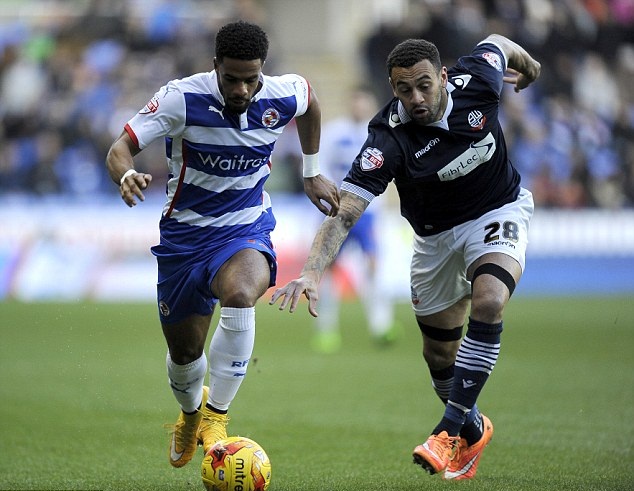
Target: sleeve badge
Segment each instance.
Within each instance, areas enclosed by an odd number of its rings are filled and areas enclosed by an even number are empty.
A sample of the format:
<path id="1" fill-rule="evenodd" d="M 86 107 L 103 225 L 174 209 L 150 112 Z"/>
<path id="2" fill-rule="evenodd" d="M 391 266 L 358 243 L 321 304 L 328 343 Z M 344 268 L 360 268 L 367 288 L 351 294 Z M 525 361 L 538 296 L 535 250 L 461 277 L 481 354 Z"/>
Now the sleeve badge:
<path id="1" fill-rule="evenodd" d="M 382 151 L 376 148 L 372 147 L 368 147 L 363 150 L 360 162 L 361 169 L 364 171 L 371 171 L 379 168 L 383 165 L 384 161 L 384 157 Z"/>

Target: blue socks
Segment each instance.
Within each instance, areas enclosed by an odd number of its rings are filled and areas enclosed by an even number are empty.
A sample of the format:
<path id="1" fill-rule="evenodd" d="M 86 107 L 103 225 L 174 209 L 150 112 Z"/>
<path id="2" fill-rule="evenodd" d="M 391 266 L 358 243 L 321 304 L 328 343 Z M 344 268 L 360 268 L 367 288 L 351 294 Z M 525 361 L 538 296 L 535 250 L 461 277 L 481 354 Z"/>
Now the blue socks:
<path id="1" fill-rule="evenodd" d="M 452 436 L 460 434 L 464 426 L 471 426 L 464 431 L 474 433 L 470 436 L 462 435 L 468 440 L 472 440 L 478 433 L 478 423 L 481 419 L 476 406 L 477 399 L 496 363 L 499 354 L 501 334 L 504 323 L 490 324 L 474 320 L 470 318 L 467 331 L 458 351 L 454 371 L 453 382 L 443 418 L 432 433 L 437 434 L 443 430 Z"/>

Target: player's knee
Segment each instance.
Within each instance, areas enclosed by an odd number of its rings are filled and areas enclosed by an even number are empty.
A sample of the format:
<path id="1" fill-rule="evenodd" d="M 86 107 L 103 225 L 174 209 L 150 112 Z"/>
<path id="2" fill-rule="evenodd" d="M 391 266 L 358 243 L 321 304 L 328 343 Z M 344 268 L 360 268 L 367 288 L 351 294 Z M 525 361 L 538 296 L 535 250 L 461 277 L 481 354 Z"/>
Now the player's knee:
<path id="1" fill-rule="evenodd" d="M 423 324 L 420 325 L 423 335 L 423 356 L 430 369 L 435 370 L 440 370 L 454 363 L 459 346 L 462 333 L 462 326 L 447 330 L 435 328 Z"/>
<path id="2" fill-rule="evenodd" d="M 163 323 L 162 326 L 171 359 L 178 365 L 186 365 L 196 360 L 202 356 L 205 346 L 205 342 L 210 316 L 190 316 L 182 321 L 175 323 Z"/>
<path id="3" fill-rule="evenodd" d="M 503 311 L 507 302 L 507 298 L 503 293 L 487 290 L 475 292 L 472 298 L 471 313 L 472 317 L 485 322 L 493 323 L 498 322 L 502 317 Z"/>
<path id="4" fill-rule="evenodd" d="M 200 358 L 203 352 L 203 347 L 191 346 L 180 346 L 176 347 L 170 347 L 169 350 L 170 357 L 175 364 L 180 365 L 187 365 L 195 361 Z"/>
<path id="5" fill-rule="evenodd" d="M 220 301 L 221 307 L 246 308 L 254 307 L 258 300 L 267 291 L 269 284 L 269 277 L 255 273 L 250 278 L 232 278 L 221 283 L 221 287 L 217 289 L 216 293 Z"/>
<path id="6" fill-rule="evenodd" d="M 430 368 L 434 370 L 439 370 L 445 368 L 453 363 L 456 357 L 462 335 L 463 329 L 462 325 L 449 329 L 445 329 L 432 326 L 417 318 L 417 321 L 423 337 L 423 357 Z"/>
<path id="7" fill-rule="evenodd" d="M 258 299 L 262 296 L 263 292 L 256 291 L 248 285 L 242 288 L 236 288 L 226 292 L 220 300 L 222 307 L 245 308 L 249 308 L 254 307 Z"/>
<path id="8" fill-rule="evenodd" d="M 255 302 L 251 296 L 240 293 L 229 295 L 222 299 L 221 300 L 222 305 L 226 307 L 239 308 L 250 308 L 254 306 Z"/>
<path id="9" fill-rule="evenodd" d="M 458 344 L 457 342 L 449 342 L 431 341 L 427 340 L 424 344 L 423 349 L 423 357 L 429 368 L 433 370 L 440 370 L 452 364 L 455 360 L 457 352 Z"/>

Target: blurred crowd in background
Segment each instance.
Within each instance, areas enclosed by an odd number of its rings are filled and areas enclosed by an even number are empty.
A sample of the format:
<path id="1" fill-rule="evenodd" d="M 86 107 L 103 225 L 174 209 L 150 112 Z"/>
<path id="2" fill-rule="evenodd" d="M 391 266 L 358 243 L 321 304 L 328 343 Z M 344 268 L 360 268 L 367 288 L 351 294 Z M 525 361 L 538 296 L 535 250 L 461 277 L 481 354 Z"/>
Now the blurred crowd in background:
<path id="1" fill-rule="evenodd" d="M 523 184 L 534 192 L 537 206 L 577 209 L 586 207 L 619 208 L 634 206 L 634 0 L 410 0 L 405 22 L 382 23 L 372 27 L 359 43 L 359 55 L 364 69 L 358 81 L 374 88 L 381 104 L 392 96 L 386 83 L 385 58 L 395 44 L 408 37 L 423 37 L 436 43 L 447 67 L 489 33 L 498 32 L 518 42 L 543 64 L 541 80 L 530 90 L 518 94 L 505 89 L 502 118 L 512 159 L 522 176 Z M 262 23 L 266 13 L 257 1 L 211 1 L 197 3 L 197 9 L 187 8 L 188 1 L 154 0 L 152 9 L 139 16 L 144 1 L 98 0 L 87 2 L 84 10 L 71 16 L 54 13 L 0 23 L 0 196 L 61 196 L 71 199 L 118 193 L 105 171 L 104 160 L 108 147 L 130 117 L 168 80 L 211 69 L 214 33 L 225 22 L 239 18 Z M 139 155 L 136 167 L 161 179 L 166 173 L 164 149 L 156 144 Z M 266 73 L 275 74 L 275 55 L 272 49 Z M 152 192 L 164 192 L 157 185 Z"/>

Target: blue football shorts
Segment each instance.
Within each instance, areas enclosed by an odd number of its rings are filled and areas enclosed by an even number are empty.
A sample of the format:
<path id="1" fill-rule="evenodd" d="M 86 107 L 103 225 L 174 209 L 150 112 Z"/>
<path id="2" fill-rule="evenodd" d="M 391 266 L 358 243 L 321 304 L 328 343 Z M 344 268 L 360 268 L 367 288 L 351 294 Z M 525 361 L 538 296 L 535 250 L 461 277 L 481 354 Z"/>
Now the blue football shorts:
<path id="1" fill-rule="evenodd" d="M 165 244 L 156 245 L 151 248 L 151 252 L 157 258 L 158 268 L 157 299 L 160 320 L 163 324 L 177 322 L 193 314 L 204 316 L 212 313 L 214 306 L 220 300 L 212 294 L 210 286 L 213 278 L 224 263 L 240 250 L 249 248 L 258 250 L 264 254 L 270 266 L 270 279 L 269 286 L 275 286 L 277 271 L 276 254 L 269 236 L 258 236 L 256 237 L 235 239 L 216 248 L 188 251 L 176 250 Z"/>

